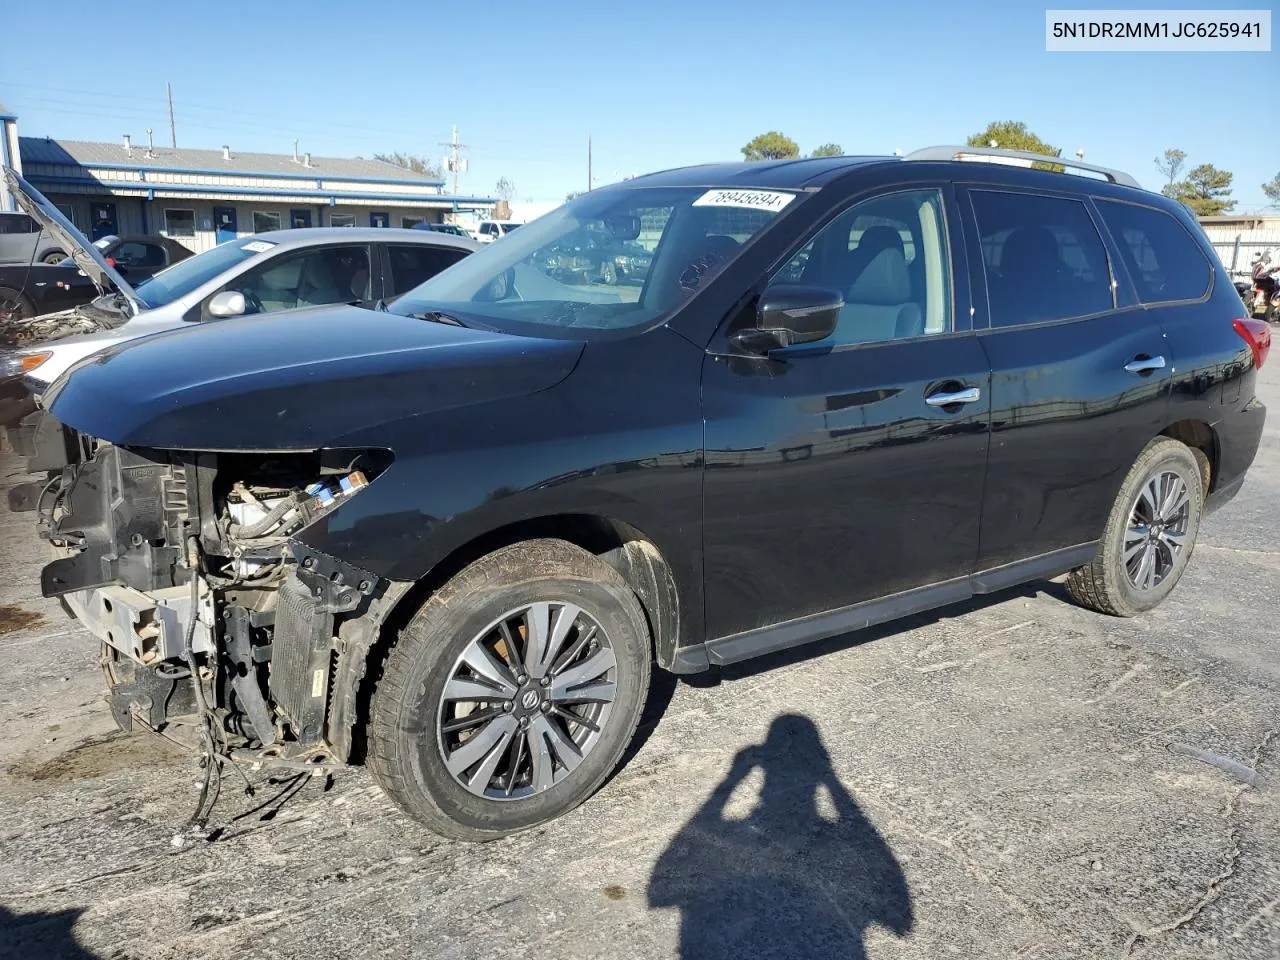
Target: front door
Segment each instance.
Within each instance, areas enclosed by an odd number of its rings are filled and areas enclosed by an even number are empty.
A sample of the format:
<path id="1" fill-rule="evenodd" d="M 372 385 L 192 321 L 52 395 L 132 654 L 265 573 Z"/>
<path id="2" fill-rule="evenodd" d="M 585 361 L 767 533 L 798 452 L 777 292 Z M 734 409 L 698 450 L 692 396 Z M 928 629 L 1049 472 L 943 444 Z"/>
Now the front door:
<path id="1" fill-rule="evenodd" d="M 310 209 L 295 209 L 290 211 L 290 224 L 292 228 L 310 228 L 312 225 L 312 215 Z"/>
<path id="2" fill-rule="evenodd" d="M 212 211 L 216 234 L 216 243 L 220 244 L 235 239 L 238 235 L 237 212 L 235 207 L 214 207 Z"/>
<path id="3" fill-rule="evenodd" d="M 91 239 L 95 241 L 107 236 L 118 235 L 116 204 L 112 202 L 91 202 L 90 206 L 91 222 Z"/>
<path id="4" fill-rule="evenodd" d="M 976 288 L 986 287 L 987 298 L 979 296 L 976 323 L 992 369 L 992 441 L 982 518 L 980 570 L 1097 541 L 1122 480 L 1145 445 L 1164 428 L 1173 362 L 1158 324 L 1137 303 L 1131 291 L 1113 282 L 1112 256 L 1086 199 L 974 186 L 961 192 L 966 218 L 971 217 L 980 249 L 972 251 Z"/>
<path id="5" fill-rule="evenodd" d="M 983 349 L 968 328 L 968 281 L 958 240 L 949 243 L 944 223 L 955 222 L 948 188 L 938 187 L 895 192 L 859 202 L 828 223 L 770 280 L 838 289 L 847 301 L 832 338 L 775 351 L 767 358 L 729 357 L 713 343 L 703 374 L 706 457 L 704 524 L 707 637 L 724 637 L 971 573 L 976 557 L 988 438 L 989 370 Z"/>

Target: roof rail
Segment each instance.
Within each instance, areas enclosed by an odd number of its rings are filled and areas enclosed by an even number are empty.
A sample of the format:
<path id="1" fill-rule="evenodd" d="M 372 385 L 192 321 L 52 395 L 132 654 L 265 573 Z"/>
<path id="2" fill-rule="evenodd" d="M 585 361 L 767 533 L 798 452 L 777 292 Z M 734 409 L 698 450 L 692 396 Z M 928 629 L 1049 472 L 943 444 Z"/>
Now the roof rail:
<path id="1" fill-rule="evenodd" d="M 1139 183 L 1127 173 L 1073 159 L 1024 151 L 985 147 L 959 146 L 933 146 L 920 149 L 906 155 L 904 160 L 925 161 L 949 161 L 985 157 L 1006 158 L 1055 163 L 1064 167 L 1085 170 L 1102 175 L 1111 183 L 1142 189 Z"/>

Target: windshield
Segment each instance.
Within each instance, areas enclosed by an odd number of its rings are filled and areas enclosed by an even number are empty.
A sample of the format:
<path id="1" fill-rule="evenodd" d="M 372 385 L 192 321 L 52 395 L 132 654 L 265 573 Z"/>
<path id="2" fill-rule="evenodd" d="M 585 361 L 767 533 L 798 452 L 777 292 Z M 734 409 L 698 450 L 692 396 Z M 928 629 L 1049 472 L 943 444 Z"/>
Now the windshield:
<path id="1" fill-rule="evenodd" d="M 518 228 L 522 224 L 516 223 L 499 223 L 498 226 L 503 233 L 509 233 Z"/>
<path id="2" fill-rule="evenodd" d="M 136 288 L 135 295 L 149 310 L 165 306 L 249 258 L 272 249 L 276 245 L 271 242 L 245 238 L 224 243 L 208 251 L 181 261 L 156 274 Z"/>
<path id="3" fill-rule="evenodd" d="M 439 314 L 500 329 L 523 324 L 616 330 L 645 324 L 678 306 L 718 273 L 796 197 L 793 193 L 761 190 L 623 187 L 588 193 L 529 224 L 499 244 L 492 244 L 405 294 L 390 310 L 401 315 Z"/>

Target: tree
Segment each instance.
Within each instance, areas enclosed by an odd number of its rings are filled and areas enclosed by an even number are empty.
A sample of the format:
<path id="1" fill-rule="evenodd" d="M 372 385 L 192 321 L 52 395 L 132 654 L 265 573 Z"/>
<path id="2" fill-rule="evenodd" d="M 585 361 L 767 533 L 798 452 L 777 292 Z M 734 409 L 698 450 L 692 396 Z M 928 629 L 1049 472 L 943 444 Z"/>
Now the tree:
<path id="1" fill-rule="evenodd" d="M 1233 175 L 1227 171 L 1219 170 L 1211 164 L 1204 163 L 1191 169 L 1185 180 L 1168 185 L 1162 192 L 1166 195 L 1185 204 L 1198 217 L 1218 215 L 1232 210 L 1237 204 L 1230 197 Z"/>
<path id="2" fill-rule="evenodd" d="M 1270 206 L 1276 207 L 1280 207 L 1280 172 L 1270 180 L 1262 185 L 1262 190 L 1267 197 Z"/>
<path id="3" fill-rule="evenodd" d="M 1012 121 L 997 121 L 989 124 L 985 130 L 969 137 L 966 142 L 968 146 L 986 147 L 994 145 L 999 148 L 1043 154 L 1056 157 L 1061 155 L 1061 149 L 1047 143 L 1029 130 L 1025 123 Z M 1034 168 L 1063 172 L 1064 168 L 1060 165 L 1048 163 L 1033 163 Z"/>
<path id="4" fill-rule="evenodd" d="M 514 196 L 516 191 L 515 186 L 509 179 L 504 176 L 498 180 L 495 186 L 495 194 L 503 200 L 509 202 Z"/>
<path id="5" fill-rule="evenodd" d="M 845 153 L 840 145 L 833 143 L 826 143 L 813 150 L 810 155 L 812 157 L 830 157 L 841 156 Z"/>
<path id="6" fill-rule="evenodd" d="M 1186 160 L 1187 154 L 1183 151 L 1176 148 L 1165 149 L 1161 157 L 1154 158 L 1155 167 L 1167 178 L 1168 185 L 1174 184 Z"/>
<path id="7" fill-rule="evenodd" d="M 754 161 L 776 159 L 789 159 L 798 158 L 800 154 L 798 145 L 795 141 L 776 131 L 770 131 L 756 137 L 750 141 L 741 149 L 744 159 L 748 161 Z"/>
<path id="8" fill-rule="evenodd" d="M 442 175 L 441 169 L 425 157 L 418 155 L 401 153 L 397 151 L 389 154 L 377 153 L 373 155 L 374 159 L 391 164 L 432 179 L 439 179 Z"/>
<path id="9" fill-rule="evenodd" d="M 566 194 L 565 198 L 565 202 L 567 203 L 572 201 L 581 195 L 583 191 L 571 191 Z"/>

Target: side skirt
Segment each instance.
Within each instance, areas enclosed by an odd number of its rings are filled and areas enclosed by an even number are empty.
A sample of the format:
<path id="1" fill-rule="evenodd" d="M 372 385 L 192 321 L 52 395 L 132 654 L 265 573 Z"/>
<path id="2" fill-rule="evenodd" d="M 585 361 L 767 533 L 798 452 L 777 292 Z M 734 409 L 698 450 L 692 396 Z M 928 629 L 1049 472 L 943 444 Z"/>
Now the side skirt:
<path id="1" fill-rule="evenodd" d="M 974 595 L 994 592 L 1028 581 L 1055 576 L 1088 563 L 1095 557 L 1099 544 L 1093 541 L 961 577 L 817 614 L 707 641 L 700 646 L 711 664 L 724 665 L 840 635 L 964 600 Z M 682 663 L 691 665 L 701 660 L 696 646 L 676 650 L 675 672 L 694 672 L 679 669 Z"/>

